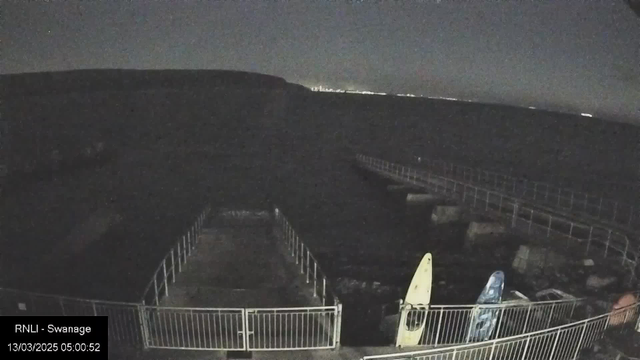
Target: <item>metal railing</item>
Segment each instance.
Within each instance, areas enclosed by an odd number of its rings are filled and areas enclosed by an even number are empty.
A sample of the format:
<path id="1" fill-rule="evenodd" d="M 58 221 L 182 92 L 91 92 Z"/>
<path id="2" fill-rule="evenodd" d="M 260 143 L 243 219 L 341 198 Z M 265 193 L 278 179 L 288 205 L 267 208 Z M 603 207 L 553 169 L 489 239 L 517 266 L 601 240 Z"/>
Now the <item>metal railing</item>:
<path id="1" fill-rule="evenodd" d="M 520 335 L 475 343 L 417 351 L 390 354 L 367 356 L 362 357 L 361 360 L 385 359 L 390 360 L 494 360 L 503 359 L 534 360 L 540 359 L 559 360 L 576 360 L 581 350 L 589 347 L 603 336 L 608 329 L 617 328 L 622 331 L 630 331 L 635 323 L 640 307 L 640 302 L 628 307 L 587 319 L 539 331 Z M 625 321 L 615 324 L 610 321 L 615 316 L 624 316 Z"/>
<path id="2" fill-rule="evenodd" d="M 142 304 L 149 304 L 159 306 L 159 301 L 164 297 L 169 296 L 169 283 L 175 283 L 177 273 L 180 273 L 187 262 L 188 257 L 191 255 L 197 244 L 204 220 L 211 210 L 208 206 L 198 217 L 186 234 L 179 238 L 176 243 L 165 256 L 156 269 L 150 281 L 144 291 L 141 300 Z"/>
<path id="3" fill-rule="evenodd" d="M 418 345 L 423 346 L 437 346 L 477 342 L 472 335 L 472 323 L 475 315 L 487 310 L 492 310 L 496 312 L 497 321 L 493 331 L 489 335 L 489 339 L 496 339 L 524 334 L 568 323 L 575 320 L 574 316 L 576 308 L 584 303 L 585 299 L 561 300 L 510 304 L 482 305 L 424 305 L 402 304 L 400 308 L 401 319 L 405 319 L 402 330 L 409 330 L 424 326 L 423 335 Z M 396 341 L 396 346 L 401 345 Z"/>
<path id="4" fill-rule="evenodd" d="M 198 308 L 160 307 L 144 306 L 145 327 L 147 332 L 147 348 L 163 348 L 193 350 L 246 350 L 245 335 L 245 314 L 243 308 Z"/>
<path id="5" fill-rule="evenodd" d="M 321 299 L 323 306 L 280 308 L 192 308 L 144 306 L 145 317 L 148 330 L 148 347 L 180 349 L 239 350 L 258 350 L 262 351 L 275 350 L 330 349 L 339 346 L 342 305 L 329 287 L 326 277 L 308 249 L 295 233 L 284 215 L 276 208 L 274 212 L 275 221 L 273 225 L 275 235 L 286 246 L 287 252 L 295 259 L 295 263 L 308 284 L 313 283 L 313 296 Z M 247 221 L 268 219 L 268 213 L 251 211 L 238 211 L 223 210 L 219 215 L 224 219 L 249 220 Z M 162 279 L 167 282 L 174 280 L 174 276 L 163 276 Z M 159 291 L 166 290 L 166 285 L 157 287 Z M 200 228 L 196 225 L 193 229 L 197 235 Z M 161 264 L 160 269 L 173 267 Z M 170 258 L 168 255 L 162 263 L 166 264 Z"/>
<path id="6" fill-rule="evenodd" d="M 357 155 L 357 159 L 362 166 L 393 180 L 413 184 L 433 192 L 455 197 L 474 211 L 480 211 L 495 218 L 509 223 L 511 228 L 533 236 L 557 240 L 567 240 L 566 245 L 571 246 L 570 239 L 575 244 L 584 246 L 586 255 L 595 248 L 599 248 L 605 258 L 613 256 L 617 257 L 622 265 L 628 269 L 629 282 L 636 281 L 636 269 L 638 262 L 638 248 L 632 245 L 626 235 L 603 226 L 591 225 L 567 219 L 561 216 L 545 212 L 534 206 L 528 204 L 522 199 L 506 195 L 496 190 L 491 190 L 446 177 L 440 176 L 424 170 L 419 170 L 406 166 L 362 155 Z"/>
<path id="7" fill-rule="evenodd" d="M 316 307 L 258 309 L 245 309 L 247 341 L 247 349 L 264 351 L 273 350 L 331 349 L 339 346 L 341 317 L 338 304 L 334 306 Z"/>
<path id="8" fill-rule="evenodd" d="M 341 303 L 329 285 L 327 277 L 320 267 L 317 261 L 306 245 L 299 238 L 294 229 L 279 209 L 275 208 L 274 212 L 275 216 L 276 225 L 274 229 L 276 234 L 284 243 L 288 252 L 295 260 L 295 264 L 299 266 L 300 273 L 305 276 L 307 285 L 313 283 L 313 297 L 319 296 L 323 306 L 328 306 L 329 304 L 336 305 Z"/>
<path id="9" fill-rule="evenodd" d="M 342 306 L 338 299 L 329 287 L 327 279 L 309 250 L 299 238 L 284 216 L 276 208 L 274 230 L 300 268 L 301 273 L 310 285 L 313 281 L 314 296 L 319 297 L 323 304 L 333 304 L 329 306 L 278 308 L 188 308 L 158 306 L 162 297 L 169 295 L 169 284 L 175 282 L 177 273 L 181 272 L 197 243 L 205 218 L 211 212 L 209 207 L 203 211 L 190 229 L 164 257 L 146 288 L 140 303 L 126 303 L 79 299 L 53 295 L 39 294 L 0 288 L 0 315 L 63 315 L 109 316 L 109 344 L 149 348 L 218 350 L 280 350 L 331 349 L 339 346 Z M 223 217 L 246 218 L 247 212 L 222 211 Z M 268 219 L 268 213 L 251 213 L 249 218 Z M 156 306 L 145 305 L 146 300 Z"/>
<path id="10" fill-rule="evenodd" d="M 9 289 L 0 289 L 0 315 L 33 316 L 108 316 L 108 335 L 110 346 L 140 347 L 144 345 L 142 331 L 141 304 L 72 298 L 63 296 L 35 293 Z"/>
<path id="11" fill-rule="evenodd" d="M 609 222 L 634 231 L 640 231 L 640 209 L 629 204 L 600 196 L 559 187 L 547 183 L 518 178 L 490 171 L 458 165 L 444 161 L 419 158 L 419 164 L 426 166 L 430 171 L 438 172 L 441 176 L 456 178 L 471 183 L 489 185 L 494 189 L 499 189 L 502 193 L 511 194 L 541 203 L 547 204 L 562 210 L 588 216 L 602 221 Z"/>

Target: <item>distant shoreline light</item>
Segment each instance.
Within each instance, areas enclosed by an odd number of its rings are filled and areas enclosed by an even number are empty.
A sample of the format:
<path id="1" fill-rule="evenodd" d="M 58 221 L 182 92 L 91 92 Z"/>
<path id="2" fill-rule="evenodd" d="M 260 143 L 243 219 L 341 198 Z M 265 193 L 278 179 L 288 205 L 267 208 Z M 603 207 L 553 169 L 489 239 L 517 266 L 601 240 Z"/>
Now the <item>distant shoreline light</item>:
<path id="1" fill-rule="evenodd" d="M 476 100 L 468 100 L 455 98 L 451 97 L 431 96 L 426 96 L 422 94 L 418 95 L 408 93 L 406 94 L 401 93 L 395 94 L 375 92 L 370 91 L 366 90 L 353 90 L 335 89 L 327 87 L 321 86 L 314 86 L 309 88 L 316 92 L 323 92 L 346 93 L 353 94 L 376 95 L 386 95 L 402 97 L 416 97 L 443 100 L 452 101 L 475 102 L 479 102 Z M 594 115 L 590 113 L 580 113 L 581 116 L 586 117 L 593 117 Z M 525 106 L 528 108 L 534 110 L 538 109 L 534 106 Z"/>

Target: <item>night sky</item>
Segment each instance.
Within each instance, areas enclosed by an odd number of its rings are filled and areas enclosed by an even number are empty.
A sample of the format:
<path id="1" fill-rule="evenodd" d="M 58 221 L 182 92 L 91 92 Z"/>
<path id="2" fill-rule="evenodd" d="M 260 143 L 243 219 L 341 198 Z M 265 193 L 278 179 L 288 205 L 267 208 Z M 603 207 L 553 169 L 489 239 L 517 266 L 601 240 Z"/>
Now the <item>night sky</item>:
<path id="1" fill-rule="evenodd" d="M 95 68 L 159 69 L 233 69 L 278 75 L 294 83 L 395 93 L 409 93 L 530 106 L 578 113 L 585 112 L 614 120 L 640 123 L 640 20 L 622 0 L 476 1 L 388 1 L 382 2 L 306 1 L 159 1 L 2 1 L 0 72 L 12 73 Z"/>

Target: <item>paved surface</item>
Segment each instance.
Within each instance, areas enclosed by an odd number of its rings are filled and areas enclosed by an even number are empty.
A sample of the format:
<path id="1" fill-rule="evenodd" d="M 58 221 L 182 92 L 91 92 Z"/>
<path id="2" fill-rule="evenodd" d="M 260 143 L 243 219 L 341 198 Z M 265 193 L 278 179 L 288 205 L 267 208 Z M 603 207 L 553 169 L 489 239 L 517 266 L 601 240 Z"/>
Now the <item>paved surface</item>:
<path id="1" fill-rule="evenodd" d="M 287 260 L 271 231 L 271 226 L 255 226 L 247 227 L 229 226 L 205 229 L 200 236 L 197 247 L 187 261 L 181 273 L 177 275 L 177 282 L 169 285 L 169 296 L 160 301 L 162 306 L 212 308 L 237 307 L 289 307 L 318 305 L 306 296 L 311 291 Z"/>

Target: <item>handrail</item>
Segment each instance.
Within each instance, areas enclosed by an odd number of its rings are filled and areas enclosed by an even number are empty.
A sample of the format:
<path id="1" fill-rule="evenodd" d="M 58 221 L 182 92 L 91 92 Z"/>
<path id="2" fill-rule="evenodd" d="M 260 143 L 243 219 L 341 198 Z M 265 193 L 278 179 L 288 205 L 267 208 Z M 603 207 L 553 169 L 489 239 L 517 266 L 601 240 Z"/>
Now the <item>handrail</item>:
<path id="1" fill-rule="evenodd" d="M 169 276 L 171 275 L 173 283 L 176 279 L 176 256 L 177 258 L 178 271 L 180 272 L 187 259 L 187 255 L 190 255 L 197 243 L 205 218 L 209 213 L 212 207 L 208 206 L 200 213 L 197 219 L 187 232 L 187 234 L 179 238 L 175 246 L 171 248 L 160 262 L 151 279 L 145 288 L 141 300 L 141 304 L 146 304 L 146 299 L 149 292 L 153 286 L 155 292 L 154 297 L 154 303 L 158 306 L 161 292 L 163 289 L 166 297 L 168 295 L 168 290 Z M 162 269 L 162 280 L 158 281 L 158 275 Z M 170 260 L 170 266 L 166 265 Z M 158 282 L 160 282 L 160 286 L 158 286 Z M 176 250 L 174 253 L 174 247 Z"/>
<path id="2" fill-rule="evenodd" d="M 636 281 L 636 268 L 639 263 L 638 256 L 638 249 L 631 246 L 627 236 L 604 226 L 596 226 L 569 220 L 562 216 L 554 215 L 541 211 L 534 206 L 527 206 L 527 201 L 520 198 L 504 195 L 503 193 L 434 174 L 428 171 L 419 170 L 406 166 L 358 154 L 356 159 L 366 167 L 384 176 L 430 189 L 430 190 L 460 197 L 463 203 L 475 209 L 482 207 L 481 211 L 511 221 L 511 227 L 524 231 L 521 227 L 526 227 L 527 235 L 535 232 L 544 232 L 543 236 L 549 238 L 556 236 L 560 236 L 582 243 L 586 242 L 586 251 L 588 252 L 593 242 L 604 244 L 604 257 L 608 255 L 611 249 L 621 254 L 622 266 L 629 266 L 629 282 Z"/>
<path id="3" fill-rule="evenodd" d="M 489 309 L 494 308 L 505 308 L 528 307 L 532 304 L 539 305 L 544 305 L 566 303 L 579 302 L 588 300 L 586 298 L 573 298 L 569 299 L 549 300 L 538 301 L 520 302 L 509 303 L 489 304 L 464 304 L 460 305 L 450 304 L 439 305 L 429 304 L 410 304 L 406 303 L 407 305 L 411 305 L 417 307 L 425 307 L 452 308 L 485 308 Z"/>
<path id="4" fill-rule="evenodd" d="M 492 182 L 494 188 L 523 196 L 528 196 L 532 199 L 538 201 L 543 200 L 547 202 L 553 200 L 555 206 L 568 211 L 578 211 L 591 217 L 604 221 L 609 221 L 635 232 L 640 231 L 640 210 L 630 204 L 606 198 L 599 195 L 594 195 L 566 188 L 558 187 L 548 183 L 517 178 L 493 171 L 463 166 L 440 160 L 426 159 L 419 157 L 418 163 L 426 165 L 433 170 L 442 169 L 442 176 L 462 176 L 463 180 L 483 182 L 488 184 Z"/>
<path id="5" fill-rule="evenodd" d="M 313 297 L 320 296 L 323 306 L 327 304 L 327 295 L 332 296 L 334 305 L 340 304 L 339 299 L 329 283 L 328 278 L 321 268 L 318 262 L 311 252 L 306 244 L 300 240 L 295 230 L 290 224 L 285 215 L 276 207 L 274 210 L 276 224 L 280 224 L 279 235 L 286 243 L 287 249 L 295 259 L 296 265 L 300 264 L 300 270 L 301 274 L 306 275 L 306 283 L 313 281 Z M 321 293 L 318 291 L 319 279 L 322 283 Z"/>
<path id="6" fill-rule="evenodd" d="M 576 346 L 576 350 L 568 358 L 576 359 L 579 351 L 585 344 L 583 341 L 586 328 L 588 324 L 607 319 L 604 327 L 600 332 L 600 336 L 609 326 L 609 320 L 614 316 L 620 316 L 623 312 L 625 315 L 625 320 L 623 324 L 634 323 L 634 316 L 637 316 L 640 306 L 640 302 L 626 307 L 593 317 L 562 325 L 546 329 L 518 335 L 480 342 L 415 351 L 403 352 L 362 357 L 361 360 L 387 359 L 410 359 L 412 360 L 416 358 L 431 359 L 431 356 L 440 356 L 453 353 L 454 354 L 475 349 L 485 349 L 489 348 L 494 349 L 498 345 L 510 343 L 516 344 L 522 340 L 530 341 L 530 339 L 535 337 L 557 333 L 555 343 L 556 345 L 562 331 L 573 328 L 584 326 Z M 523 354 L 522 359 L 527 359 Z M 626 318 L 630 314 L 632 314 L 630 318 Z"/>

